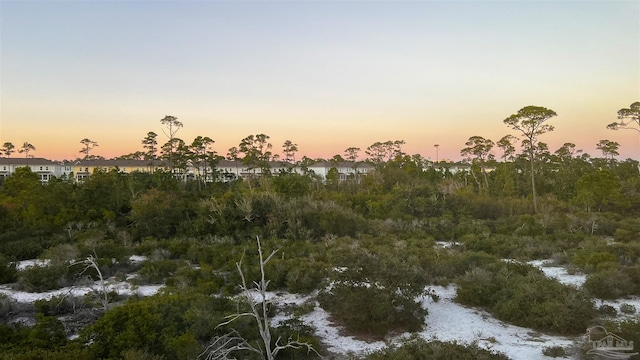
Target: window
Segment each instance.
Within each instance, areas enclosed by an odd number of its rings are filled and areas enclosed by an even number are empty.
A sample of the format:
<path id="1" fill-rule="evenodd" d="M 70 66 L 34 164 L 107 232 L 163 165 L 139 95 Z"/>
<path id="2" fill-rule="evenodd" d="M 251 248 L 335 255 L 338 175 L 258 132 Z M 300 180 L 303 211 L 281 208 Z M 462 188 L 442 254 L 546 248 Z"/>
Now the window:
<path id="1" fill-rule="evenodd" d="M 40 171 L 44 170 L 43 169 L 42 165 L 41 167 L 40 165 Z"/>

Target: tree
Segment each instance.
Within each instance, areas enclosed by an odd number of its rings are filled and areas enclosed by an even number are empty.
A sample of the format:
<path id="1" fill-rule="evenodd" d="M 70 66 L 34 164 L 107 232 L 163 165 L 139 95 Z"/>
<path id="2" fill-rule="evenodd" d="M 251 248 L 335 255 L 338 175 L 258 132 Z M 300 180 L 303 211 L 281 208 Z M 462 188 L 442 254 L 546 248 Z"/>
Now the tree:
<path id="1" fill-rule="evenodd" d="M 558 115 L 554 111 L 543 107 L 535 106 L 528 106 L 521 109 L 517 113 L 510 116 L 503 121 L 509 127 L 522 133 L 525 138 L 523 141 L 523 146 L 529 158 L 531 175 L 531 184 L 534 208 L 534 212 L 538 213 L 538 202 L 535 181 L 535 160 L 538 147 L 537 148 L 538 137 L 543 134 L 554 130 L 554 126 L 544 123 L 549 119 Z"/>
<path id="2" fill-rule="evenodd" d="M 28 158 L 31 151 L 35 151 L 36 150 L 35 146 L 31 144 L 28 142 L 24 142 L 20 150 L 19 149 L 19 153 L 25 153 L 25 158 Z"/>
<path id="3" fill-rule="evenodd" d="M 81 261 L 74 261 L 68 266 L 72 266 L 78 264 L 85 266 L 83 270 L 79 272 L 78 276 L 82 276 L 89 270 L 95 271 L 98 277 L 99 281 L 99 285 L 100 289 L 95 293 L 104 311 L 108 310 L 109 298 L 109 294 L 108 285 L 104 278 L 99 266 L 98 265 L 98 259 L 92 255 L 89 255 L 87 258 Z"/>
<path id="4" fill-rule="evenodd" d="M 158 152 L 157 143 L 158 145 L 157 138 L 158 135 L 154 132 L 148 132 L 146 136 L 142 141 L 143 148 L 146 150 L 144 154 L 144 160 L 151 160 L 151 166 L 152 172 L 155 165 L 155 160 L 157 157 L 157 150 Z"/>
<path id="5" fill-rule="evenodd" d="M 144 160 L 146 155 L 145 153 L 140 151 L 137 151 L 135 152 L 123 155 L 117 156 L 116 159 L 129 160 Z M 91 157 L 94 158 L 96 157 Z"/>
<path id="6" fill-rule="evenodd" d="M 239 179 L 240 175 L 239 174 L 238 163 L 240 158 L 239 157 L 239 151 L 237 147 L 232 147 L 228 150 L 226 159 L 234 162 L 236 171 L 236 179 Z"/>
<path id="7" fill-rule="evenodd" d="M 613 130 L 624 129 L 628 129 L 636 131 L 640 134 L 640 102 L 634 102 L 627 108 L 620 109 L 617 113 L 617 118 L 622 121 L 610 123 L 606 128 Z M 640 172 L 640 165 L 639 170 Z"/>
<path id="8" fill-rule="evenodd" d="M 576 145 L 573 143 L 564 143 L 562 146 L 555 151 L 555 155 L 557 155 L 560 159 L 561 160 L 565 162 L 571 160 L 576 153 L 580 153 L 583 151 L 581 150 L 576 150 Z"/>
<path id="9" fill-rule="evenodd" d="M 267 290 L 270 280 L 266 280 L 265 271 L 266 265 L 279 250 L 274 250 L 265 259 L 261 246 L 260 239 L 257 238 L 260 272 L 260 280 L 253 282 L 254 287 L 249 287 L 244 273 L 242 269 L 242 259 L 235 264 L 242 281 L 240 286 L 242 294 L 249 306 L 250 311 L 229 316 L 228 320 L 218 325 L 218 328 L 229 324 L 239 319 L 246 317 L 251 318 L 257 326 L 263 344 L 252 344 L 235 330 L 223 335 L 215 337 L 212 342 L 198 358 L 202 357 L 208 360 L 230 360 L 235 359 L 234 354 L 239 351 L 249 351 L 257 354 L 266 360 L 275 360 L 279 352 L 286 349 L 299 349 L 306 348 L 308 352 L 317 353 L 310 344 L 289 338 L 285 343 L 281 343 L 281 337 L 272 342 L 271 323 L 269 312 L 272 303 L 267 294 Z"/>
<path id="10" fill-rule="evenodd" d="M 501 138 L 496 144 L 504 152 L 502 157 L 503 161 L 512 160 L 516 150 L 513 144 L 519 139 L 514 136 L 509 134 Z"/>
<path id="11" fill-rule="evenodd" d="M 620 144 L 614 141 L 607 140 L 605 139 L 606 140 L 601 140 L 596 144 L 596 148 L 602 151 L 603 155 L 606 159 L 612 160 L 615 156 L 619 155 L 618 151 L 617 151 L 620 145 Z"/>
<path id="12" fill-rule="evenodd" d="M 405 140 L 401 140 L 389 141 L 391 140 L 383 142 L 376 142 L 368 147 L 365 152 L 369 157 L 370 161 L 377 165 L 381 165 L 385 161 L 392 161 L 395 157 L 405 155 L 402 151 L 402 147 L 405 143 Z"/>
<path id="13" fill-rule="evenodd" d="M 359 155 L 360 149 L 361 148 L 355 147 L 350 147 L 344 150 L 345 154 L 344 158 L 349 161 L 355 163 L 357 160 Z"/>
<path id="14" fill-rule="evenodd" d="M 272 144 L 268 142 L 270 136 L 263 134 L 254 135 L 250 135 L 241 140 L 238 151 L 244 154 L 243 163 L 247 164 L 250 169 L 260 168 L 262 173 L 266 174 L 270 172 L 269 162 L 273 153 L 269 150 L 272 148 Z"/>
<path id="15" fill-rule="evenodd" d="M 10 157 L 13 152 L 15 152 L 15 146 L 10 142 L 5 142 L 2 148 L 0 148 L 0 153 L 4 154 L 7 158 Z"/>
<path id="16" fill-rule="evenodd" d="M 439 149 L 440 145 L 438 144 L 434 144 L 434 148 L 436 149 L 436 163 L 439 162 Z"/>
<path id="17" fill-rule="evenodd" d="M 173 140 L 166 143 L 161 147 L 163 158 L 168 161 L 172 164 L 171 169 L 171 173 L 176 173 L 176 168 L 179 174 L 184 175 L 188 166 L 189 154 L 189 148 L 185 142 L 181 138 L 174 137 Z"/>
<path id="18" fill-rule="evenodd" d="M 295 155 L 298 150 L 298 145 L 287 139 L 283 145 L 283 153 L 285 156 L 285 161 L 289 163 L 294 164 L 295 162 Z"/>
<path id="19" fill-rule="evenodd" d="M 203 170 L 205 178 L 207 178 L 207 163 L 213 161 L 214 153 L 210 148 L 215 141 L 208 137 L 197 136 L 193 141 L 190 147 L 191 159 L 198 172 L 198 177 L 200 180 L 200 168 L 202 164 Z"/>
<path id="20" fill-rule="evenodd" d="M 176 117 L 168 115 L 159 121 L 167 128 L 162 130 L 169 139 L 168 143 L 169 145 L 167 150 L 168 160 L 170 169 L 173 169 L 173 156 L 175 141 L 174 142 L 175 135 L 183 126 L 182 122 L 178 121 Z"/>
<path id="21" fill-rule="evenodd" d="M 335 154 L 330 160 L 329 158 L 329 162 L 334 163 L 332 164 L 337 164 L 343 162 L 345 162 L 345 159 L 339 154 Z"/>
<path id="22" fill-rule="evenodd" d="M 80 153 L 84 154 L 84 159 L 86 159 L 90 158 L 90 150 L 98 146 L 98 143 L 87 138 L 85 138 L 80 141 L 81 144 L 83 144 L 83 148 L 79 151 Z"/>
<path id="23" fill-rule="evenodd" d="M 586 211 L 590 212 L 594 209 L 597 211 L 605 211 L 617 207 L 625 207 L 626 199 L 622 196 L 620 180 L 609 170 L 595 170 L 581 176 L 576 183 L 577 192 L 575 202 L 584 206 Z"/>
<path id="24" fill-rule="evenodd" d="M 468 147 L 461 149 L 461 156 L 469 157 L 471 161 L 479 164 L 484 178 L 485 189 L 489 188 L 486 170 L 486 162 L 492 160 L 494 157 L 491 151 L 493 149 L 494 143 L 492 140 L 484 138 L 480 136 L 471 136 L 465 144 Z"/>

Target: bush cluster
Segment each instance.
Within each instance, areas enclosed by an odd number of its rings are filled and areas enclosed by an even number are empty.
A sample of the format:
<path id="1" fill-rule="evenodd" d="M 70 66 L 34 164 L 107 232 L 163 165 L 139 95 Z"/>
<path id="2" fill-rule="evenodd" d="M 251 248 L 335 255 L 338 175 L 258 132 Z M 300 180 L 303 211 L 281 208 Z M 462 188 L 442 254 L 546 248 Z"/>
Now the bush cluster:
<path id="1" fill-rule="evenodd" d="M 392 346 L 376 352 L 366 357 L 365 360 L 448 360 L 452 359 L 461 360 L 507 360 L 510 358 L 504 354 L 494 351 L 480 348 L 477 344 L 461 344 L 454 342 L 446 342 L 435 340 L 431 341 L 427 341 L 423 339 L 415 339 L 398 346 Z"/>
<path id="2" fill-rule="evenodd" d="M 346 249 L 338 246 L 332 260 L 333 271 L 329 275 L 329 287 L 318 295 L 318 299 L 322 307 L 330 313 L 350 331 L 382 338 L 390 331 L 417 331 L 423 326 L 427 312 L 416 299 L 424 290 L 427 282 L 419 268 L 403 260 L 399 251 L 378 252 L 374 250 L 350 245 Z"/>
<path id="3" fill-rule="evenodd" d="M 485 307 L 498 318 L 522 326 L 544 331 L 548 331 L 565 334 L 576 334 L 584 331 L 595 316 L 594 304 L 588 295 L 583 291 L 560 283 L 556 280 L 548 278 L 540 270 L 529 265 L 512 262 L 495 262 L 487 266 L 473 269 L 457 280 L 458 287 L 456 301 L 466 305 Z"/>

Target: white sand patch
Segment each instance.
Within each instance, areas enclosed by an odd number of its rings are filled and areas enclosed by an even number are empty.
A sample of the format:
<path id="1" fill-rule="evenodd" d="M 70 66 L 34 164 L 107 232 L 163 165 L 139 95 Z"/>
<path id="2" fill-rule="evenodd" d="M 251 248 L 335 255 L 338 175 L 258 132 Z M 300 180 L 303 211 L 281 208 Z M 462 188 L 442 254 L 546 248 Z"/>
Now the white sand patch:
<path id="1" fill-rule="evenodd" d="M 568 347 L 574 342 L 571 338 L 547 335 L 536 332 L 529 329 L 509 324 L 498 320 L 488 313 L 484 311 L 472 308 L 468 308 L 454 302 L 456 290 L 454 285 L 447 287 L 436 286 L 430 288 L 441 298 L 436 302 L 428 295 L 423 301 L 423 306 L 428 309 L 429 313 L 426 320 L 426 330 L 419 333 L 424 339 L 438 339 L 444 341 L 456 341 L 462 343 L 469 343 L 476 342 L 481 347 L 502 352 L 514 360 L 527 360 L 550 359 L 542 354 L 544 347 L 557 346 Z"/>
<path id="2" fill-rule="evenodd" d="M 15 290 L 6 285 L 0 285 L 0 292 L 16 302 L 23 303 L 33 303 L 38 300 L 47 300 L 57 296 L 67 296 L 80 297 L 95 291 L 101 291 L 102 287 L 99 281 L 87 285 L 67 287 L 46 292 L 36 293 Z M 129 295 L 150 296 L 158 292 L 164 285 L 155 285 L 133 286 L 126 282 L 116 282 L 108 281 L 106 286 L 108 292 L 114 291 L 120 295 Z"/>
<path id="3" fill-rule="evenodd" d="M 20 261 L 16 263 L 16 270 L 20 271 L 28 268 L 37 266 L 42 267 L 48 266 L 50 264 L 50 260 L 48 259 L 29 259 L 31 260 L 26 260 Z"/>
<path id="4" fill-rule="evenodd" d="M 534 261 L 529 261 L 528 263 L 541 269 L 545 274 L 548 277 L 556 279 L 561 283 L 573 286 L 578 288 L 582 286 L 586 280 L 587 276 L 588 275 L 580 273 L 576 274 L 569 274 L 566 268 L 561 266 L 552 266 L 553 260 L 536 260 Z"/>

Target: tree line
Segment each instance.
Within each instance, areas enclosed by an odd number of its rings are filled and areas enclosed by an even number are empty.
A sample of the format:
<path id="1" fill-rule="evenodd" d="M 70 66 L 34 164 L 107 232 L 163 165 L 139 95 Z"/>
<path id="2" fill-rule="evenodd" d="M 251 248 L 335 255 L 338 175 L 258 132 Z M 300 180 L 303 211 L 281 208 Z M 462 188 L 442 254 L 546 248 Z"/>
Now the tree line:
<path id="1" fill-rule="evenodd" d="M 263 164 L 270 161 L 284 161 L 290 163 L 331 160 L 336 161 L 358 161 L 362 149 L 357 147 L 349 147 L 341 154 L 336 154 L 330 159 L 310 159 L 304 156 L 300 160 L 295 160 L 299 149 L 297 144 L 287 139 L 282 146 L 281 155 L 272 151 L 274 145 L 269 142 L 270 137 L 265 134 L 250 135 L 242 139 L 238 146 L 231 147 L 224 156 L 210 149 L 216 141 L 207 136 L 198 136 L 189 144 L 177 136 L 178 131 L 185 125 L 174 116 L 168 115 L 160 120 L 162 131 L 167 138 L 166 142 L 159 146 L 158 134 L 152 131 L 148 132 L 141 142 L 143 150 L 115 157 L 120 159 L 155 160 L 166 160 L 169 165 L 182 164 L 187 160 L 199 162 L 213 162 L 220 159 L 239 160 L 249 163 Z M 521 146 L 523 153 L 527 155 L 532 165 L 536 157 L 548 150 L 548 146 L 538 140 L 540 136 L 555 129 L 547 121 L 556 116 L 555 111 L 539 106 L 527 106 L 505 119 L 503 123 L 522 136 Z M 512 135 L 506 135 L 496 142 L 475 135 L 470 137 L 461 152 L 461 156 L 466 159 L 473 157 L 483 166 L 485 162 L 496 159 L 492 151 L 495 145 L 503 151 L 501 158 L 504 162 L 512 158 L 516 150 L 514 146 L 519 138 Z M 391 160 L 397 156 L 407 154 L 402 151 L 405 140 L 377 141 L 365 149 L 366 160 L 375 164 Z M 640 132 L 640 102 L 635 102 L 628 108 L 623 108 L 618 111 L 618 121 L 606 126 L 610 130 L 628 129 Z M 596 147 L 603 152 L 603 156 L 612 158 L 618 155 L 619 143 L 604 139 L 599 141 Z M 102 159 L 103 157 L 90 153 L 99 143 L 87 138 L 80 140 L 82 147 L 79 151 L 85 159 Z M 0 154 L 9 157 L 16 152 L 16 145 L 6 141 L 0 149 Z M 36 149 L 34 145 L 25 141 L 17 151 L 28 157 Z M 573 143 L 567 143 L 557 151 L 578 151 Z M 435 143 L 436 153 L 441 145 Z"/>

